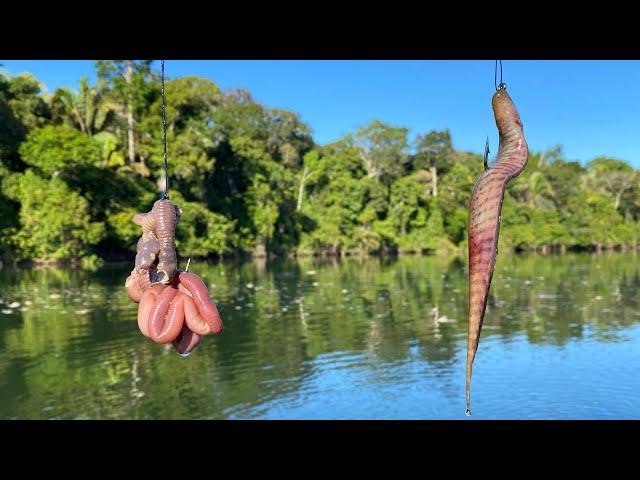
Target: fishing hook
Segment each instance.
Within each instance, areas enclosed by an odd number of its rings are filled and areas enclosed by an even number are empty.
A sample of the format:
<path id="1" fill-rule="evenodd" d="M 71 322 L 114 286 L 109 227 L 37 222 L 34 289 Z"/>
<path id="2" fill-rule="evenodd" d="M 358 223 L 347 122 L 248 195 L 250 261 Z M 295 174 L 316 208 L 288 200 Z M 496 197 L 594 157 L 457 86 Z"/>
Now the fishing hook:
<path id="1" fill-rule="evenodd" d="M 503 83 L 502 70 L 502 60 L 496 60 L 496 62 L 494 72 L 494 84 L 496 91 L 501 90 L 503 90 L 507 88 L 507 84 Z M 497 80 L 497 76 L 498 62 L 500 62 L 500 82 L 498 85 Z"/>
<path id="2" fill-rule="evenodd" d="M 484 165 L 484 169 L 486 170 L 489 168 L 488 163 L 488 157 L 490 152 L 489 143 L 489 139 L 487 135 L 484 153 L 484 161 L 483 159 Z"/>

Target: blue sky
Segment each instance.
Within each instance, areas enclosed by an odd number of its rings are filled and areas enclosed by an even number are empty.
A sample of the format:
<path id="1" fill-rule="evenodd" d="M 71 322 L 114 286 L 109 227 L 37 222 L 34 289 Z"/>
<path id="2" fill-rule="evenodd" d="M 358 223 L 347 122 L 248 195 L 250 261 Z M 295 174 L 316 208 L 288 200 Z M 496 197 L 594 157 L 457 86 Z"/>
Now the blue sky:
<path id="1" fill-rule="evenodd" d="M 397 126 L 408 126 L 412 135 L 435 129 L 449 128 L 456 148 L 482 153 L 485 139 L 489 135 L 493 156 L 497 150 L 497 134 L 493 120 L 490 101 L 494 90 L 494 60 L 418 61 L 351 61 L 285 60 L 242 61 L 166 60 L 166 72 L 169 77 L 195 75 L 209 78 L 225 89 L 241 87 L 251 91 L 255 99 L 268 106 L 293 110 L 312 128 L 316 142 L 327 143 L 376 118 Z M 503 64 L 504 81 L 521 114 L 531 150 L 543 150 L 562 143 L 567 159 L 586 161 L 598 155 L 607 155 L 625 160 L 640 168 L 640 61 L 527 61 L 505 60 Z M 52 91 L 59 86 L 75 86 L 82 75 L 95 79 L 93 61 L 15 60 L 0 60 L 4 71 L 13 74 L 30 71 Z"/>

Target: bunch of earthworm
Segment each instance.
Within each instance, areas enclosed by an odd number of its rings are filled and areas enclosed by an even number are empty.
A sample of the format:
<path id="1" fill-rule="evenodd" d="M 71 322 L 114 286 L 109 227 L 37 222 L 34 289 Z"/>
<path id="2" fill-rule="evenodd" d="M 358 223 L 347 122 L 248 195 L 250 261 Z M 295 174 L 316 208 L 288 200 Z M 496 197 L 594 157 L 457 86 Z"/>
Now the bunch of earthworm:
<path id="1" fill-rule="evenodd" d="M 142 334 L 158 344 L 172 343 L 179 354 L 188 356 L 201 341 L 204 335 L 221 333 L 223 328 L 222 320 L 215 305 L 210 299 L 209 292 L 203 281 L 198 275 L 177 269 L 177 259 L 175 241 L 175 227 L 181 215 L 181 210 L 166 198 L 155 202 L 151 211 L 145 214 L 136 214 L 132 220 L 142 228 L 142 235 L 138 242 L 134 268 L 125 284 L 128 295 L 135 302 L 139 303 L 137 319 L 139 328 Z"/>
<path id="2" fill-rule="evenodd" d="M 485 160 L 485 169 L 474 186 L 470 200 L 468 228 L 469 272 L 469 301 L 468 308 L 469 322 L 466 379 L 466 391 L 467 415 L 470 415 L 470 386 L 473 362 L 478 348 L 480 333 L 485 313 L 490 286 L 496 261 L 501 211 L 506 185 L 509 180 L 518 176 L 525 168 L 528 158 L 528 148 L 523 132 L 523 125 L 516 107 L 506 91 L 506 86 L 501 84 L 491 100 L 499 136 L 499 152 L 495 162 L 490 168 Z"/>

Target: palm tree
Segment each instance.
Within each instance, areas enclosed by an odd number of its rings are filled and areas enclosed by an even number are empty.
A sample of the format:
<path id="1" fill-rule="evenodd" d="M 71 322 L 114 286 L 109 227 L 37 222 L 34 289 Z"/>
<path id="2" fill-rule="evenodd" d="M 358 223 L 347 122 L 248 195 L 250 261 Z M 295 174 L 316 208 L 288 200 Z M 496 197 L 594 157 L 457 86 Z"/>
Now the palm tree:
<path id="1" fill-rule="evenodd" d="M 53 105 L 57 104 L 62 112 L 64 119 L 90 137 L 104 129 L 107 125 L 116 109 L 116 105 L 104 96 L 101 88 L 94 86 L 90 86 L 87 77 L 83 77 L 80 81 L 79 90 L 77 93 L 67 88 L 59 88 L 54 93 L 51 101 Z"/>

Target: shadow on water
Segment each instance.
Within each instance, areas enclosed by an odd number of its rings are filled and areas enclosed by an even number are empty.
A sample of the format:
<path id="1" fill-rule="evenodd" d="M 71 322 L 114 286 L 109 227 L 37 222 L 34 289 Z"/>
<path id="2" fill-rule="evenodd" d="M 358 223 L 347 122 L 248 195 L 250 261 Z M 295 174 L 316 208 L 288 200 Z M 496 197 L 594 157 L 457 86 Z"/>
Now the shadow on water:
<path id="1" fill-rule="evenodd" d="M 208 337 L 187 360 L 176 355 L 171 347 L 155 345 L 139 335 L 136 322 L 136 305 L 129 301 L 122 285 L 128 273 L 127 265 L 109 265 L 94 272 L 77 269 L 0 269 L 0 418 L 456 418 L 463 391 L 467 299 L 466 266 L 463 260 L 432 257 L 402 257 L 398 258 L 308 259 L 205 264 L 192 262 L 191 270 L 203 276 L 226 323 L 221 337 Z M 573 254 L 561 256 L 503 256 L 497 265 L 483 329 L 477 369 L 495 390 L 508 388 L 509 371 L 548 348 L 553 358 L 569 355 L 575 364 L 578 352 L 598 354 L 603 345 L 619 345 L 616 360 L 625 359 L 639 319 L 638 296 L 640 277 L 635 254 L 614 253 L 605 255 Z M 564 403 L 557 410 L 564 413 L 574 401 L 542 367 L 528 364 L 526 370 L 548 396 Z M 503 403 L 488 413 L 496 419 L 516 408 L 498 392 L 491 399 Z M 611 382 L 616 382 L 617 367 L 606 363 L 609 354 L 589 360 L 611 370 Z M 474 377 L 481 395 L 488 397 L 492 392 Z M 601 410 L 583 411 L 583 416 L 601 416 Z M 640 415 L 637 408 L 627 415 Z"/>

